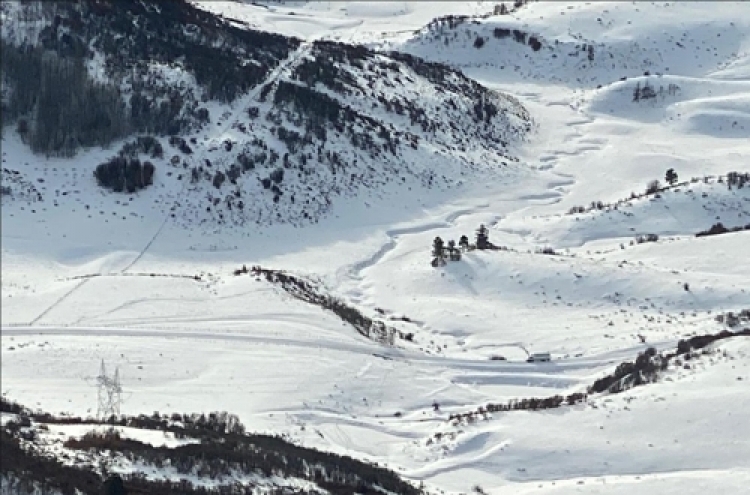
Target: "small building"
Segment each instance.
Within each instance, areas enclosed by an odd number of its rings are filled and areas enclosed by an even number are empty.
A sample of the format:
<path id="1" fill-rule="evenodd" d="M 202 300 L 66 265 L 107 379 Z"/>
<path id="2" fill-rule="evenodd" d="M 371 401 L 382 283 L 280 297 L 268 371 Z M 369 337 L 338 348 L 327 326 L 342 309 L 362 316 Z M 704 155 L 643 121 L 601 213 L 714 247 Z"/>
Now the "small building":
<path id="1" fill-rule="evenodd" d="M 551 361 L 551 357 L 550 353 L 546 352 L 542 353 L 534 353 L 530 354 L 527 360 L 527 362 L 531 363 L 532 362 L 549 362 Z"/>

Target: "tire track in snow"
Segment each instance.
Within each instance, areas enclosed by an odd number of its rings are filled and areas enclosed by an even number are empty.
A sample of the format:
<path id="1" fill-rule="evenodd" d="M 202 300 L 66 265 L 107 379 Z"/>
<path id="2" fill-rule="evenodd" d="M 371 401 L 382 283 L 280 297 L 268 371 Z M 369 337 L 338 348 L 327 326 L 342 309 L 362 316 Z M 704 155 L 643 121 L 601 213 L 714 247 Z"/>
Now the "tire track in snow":
<path id="1" fill-rule="evenodd" d="M 38 321 L 44 317 L 51 311 L 58 306 L 79 289 L 92 279 L 88 278 L 83 280 L 68 291 L 49 306 L 30 322 L 29 326 L 35 325 Z M 5 333 L 5 330 L 2 331 Z"/>

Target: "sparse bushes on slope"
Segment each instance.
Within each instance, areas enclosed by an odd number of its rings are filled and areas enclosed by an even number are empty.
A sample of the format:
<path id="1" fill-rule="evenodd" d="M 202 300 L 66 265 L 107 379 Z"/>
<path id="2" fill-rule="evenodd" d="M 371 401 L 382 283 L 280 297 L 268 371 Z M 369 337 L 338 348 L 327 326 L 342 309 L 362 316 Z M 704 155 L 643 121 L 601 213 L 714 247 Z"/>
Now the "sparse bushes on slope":
<path id="1" fill-rule="evenodd" d="M 566 396 L 557 395 L 545 398 L 527 398 L 510 400 L 506 403 L 491 403 L 470 412 L 449 415 L 448 421 L 458 422 L 465 420 L 469 422 L 473 422 L 481 416 L 486 419 L 487 414 L 498 412 L 521 411 L 519 410 L 534 411 L 559 408 L 564 405 L 572 406 L 586 401 L 587 395 L 583 393 L 574 393 Z"/>
<path id="2" fill-rule="evenodd" d="M 548 247 L 542 247 L 544 248 L 537 249 L 536 253 L 539 254 L 549 255 L 553 256 L 558 255 L 557 251 L 554 250 L 554 248 Z"/>
<path id="3" fill-rule="evenodd" d="M 651 347 L 639 355 L 634 362 L 625 362 L 620 364 L 613 373 L 597 380 L 589 389 L 589 393 L 600 393 L 606 391 L 613 393 L 618 393 L 633 387 L 648 383 L 655 382 L 658 377 L 658 372 L 666 370 L 669 363 L 669 360 L 657 352 L 656 349 Z"/>
<path id="4" fill-rule="evenodd" d="M 680 340 L 677 345 L 677 349 L 673 353 L 663 354 L 659 353 L 653 348 L 649 348 L 644 352 L 639 354 L 635 361 L 621 363 L 614 372 L 595 381 L 589 389 L 589 394 L 606 392 L 613 393 L 619 393 L 634 387 L 657 381 L 661 372 L 667 369 L 670 361 L 675 357 L 688 354 L 694 350 L 701 349 L 716 341 L 739 336 L 750 336 L 750 327 L 738 332 L 732 332 L 725 330 L 715 334 L 696 336 L 686 340 Z"/>
<path id="5" fill-rule="evenodd" d="M 639 81 L 634 89 L 632 102 L 640 102 L 640 101 L 656 99 L 657 96 L 664 97 L 665 93 L 669 95 L 674 95 L 680 92 L 680 88 L 677 84 L 670 83 L 665 91 L 664 86 L 659 87 L 658 92 L 647 80 L 642 86 Z M 644 75 L 649 76 L 648 71 Z"/>
<path id="6" fill-rule="evenodd" d="M 472 251 L 476 249 L 481 250 L 500 250 L 505 251 L 510 250 L 504 246 L 496 246 L 489 241 L 489 231 L 483 223 L 476 232 L 476 240 L 475 244 L 470 244 L 467 235 L 462 235 L 459 240 L 457 248 L 455 240 L 449 240 L 446 247 L 444 242 L 440 237 L 436 237 L 433 242 L 432 251 L 432 260 L 431 264 L 433 267 L 444 266 L 446 257 L 451 261 L 460 261 L 462 252 Z"/>
<path id="7" fill-rule="evenodd" d="M 235 270 L 234 275 L 249 274 L 265 278 L 269 282 L 280 285 L 285 291 L 294 297 L 305 302 L 319 306 L 323 309 L 333 312 L 337 316 L 354 327 L 360 334 L 383 344 L 394 345 L 396 337 L 408 341 L 413 341 L 414 337 L 413 333 L 406 333 L 395 328 L 386 326 L 384 322 L 375 320 L 364 315 L 357 309 L 330 295 L 322 293 L 311 283 L 291 274 L 278 270 L 267 269 L 254 265 L 249 271 L 244 265 L 242 269 Z"/>
<path id="8" fill-rule="evenodd" d="M 567 211 L 568 216 L 598 210 L 606 210 L 617 209 L 621 206 L 628 206 L 633 200 L 645 198 L 651 196 L 657 198 L 659 193 L 669 190 L 675 190 L 679 187 L 700 182 L 707 183 L 726 183 L 730 190 L 734 187 L 741 189 L 750 179 L 750 173 L 729 172 L 726 176 L 714 176 L 694 177 L 688 181 L 678 182 L 662 187 L 658 180 L 651 181 L 647 186 L 645 192 L 641 193 L 632 192 L 629 198 L 620 199 L 613 203 L 605 203 L 601 201 L 592 201 L 588 207 L 575 205 Z"/>
<path id="9" fill-rule="evenodd" d="M 531 398 L 512 400 L 504 404 L 490 404 L 467 413 L 451 414 L 448 421 L 460 422 L 464 421 L 473 422 L 481 417 L 486 418 L 489 413 L 523 410 L 541 410 L 560 407 L 564 405 L 574 405 L 586 401 L 589 395 L 597 393 L 619 393 L 635 387 L 658 381 L 661 373 L 666 370 L 673 359 L 684 355 L 686 359 L 694 357 L 692 353 L 720 340 L 742 336 L 750 338 L 750 327 L 736 332 L 725 330 L 715 334 L 700 335 L 678 341 L 675 352 L 663 354 L 651 347 L 639 354 L 635 360 L 621 363 L 614 372 L 597 380 L 588 388 L 587 393 L 574 393 L 564 397 L 559 395 L 546 398 Z M 731 327 L 750 321 L 750 309 L 746 309 L 737 314 L 730 313 L 717 316 L 717 320 Z"/>

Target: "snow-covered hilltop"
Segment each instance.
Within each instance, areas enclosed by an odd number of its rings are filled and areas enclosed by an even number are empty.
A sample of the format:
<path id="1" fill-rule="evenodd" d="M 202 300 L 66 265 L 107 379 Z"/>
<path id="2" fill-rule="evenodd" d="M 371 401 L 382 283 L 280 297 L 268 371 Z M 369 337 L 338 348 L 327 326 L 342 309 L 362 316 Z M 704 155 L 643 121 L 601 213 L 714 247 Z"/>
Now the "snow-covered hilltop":
<path id="1" fill-rule="evenodd" d="M 750 55 L 747 51 L 746 36 L 750 23 L 747 6 L 737 2 L 726 3 L 724 8 L 712 7 L 703 2 L 682 5 L 674 2 L 647 2 L 640 5 L 623 2 L 555 3 L 531 2 L 506 15 L 462 16 L 446 16 L 434 20 L 407 40 L 388 43 L 407 52 L 466 69 L 501 74 L 504 81 L 557 84 L 575 88 L 605 85 L 624 77 L 640 76 L 645 73 L 695 76 L 718 70 L 723 72 L 720 77 L 727 79 L 745 79 L 747 75 L 742 69 Z"/>

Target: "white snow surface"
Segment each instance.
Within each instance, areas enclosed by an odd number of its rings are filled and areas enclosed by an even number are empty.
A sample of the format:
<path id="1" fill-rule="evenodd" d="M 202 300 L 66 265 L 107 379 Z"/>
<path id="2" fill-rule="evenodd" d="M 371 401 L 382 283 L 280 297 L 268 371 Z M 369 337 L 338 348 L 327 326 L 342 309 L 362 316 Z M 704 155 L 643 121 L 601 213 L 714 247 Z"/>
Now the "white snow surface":
<path id="1" fill-rule="evenodd" d="M 238 415 L 250 431 L 286 434 L 305 445 L 380 463 L 432 489 L 465 494 L 477 486 L 491 494 L 742 494 L 750 487 L 750 341 L 727 339 L 689 366 L 672 368 L 660 382 L 615 395 L 594 395 L 584 404 L 547 411 L 498 413 L 472 424 L 453 425 L 447 416 L 506 400 L 577 392 L 646 348 L 673 349 L 679 338 L 722 330 L 714 315 L 750 307 L 750 231 L 698 238 L 693 235 L 719 221 L 728 227 L 750 224 L 750 188 L 731 190 L 715 179 L 731 171 L 750 172 L 750 4 L 727 2 L 534 2 L 507 16 L 488 16 L 440 32 L 423 27 L 436 15 L 490 13 L 490 2 L 265 2 L 265 6 L 236 2 L 196 2 L 202 7 L 255 27 L 310 39 L 331 38 L 405 50 L 428 59 L 454 64 L 482 83 L 515 96 L 525 105 L 540 128 L 520 150 L 521 166 L 509 170 L 505 181 L 463 177 L 464 186 L 448 193 L 413 190 L 423 208 L 397 198 L 339 201 L 332 215 L 315 225 L 204 229 L 173 221 L 162 205 L 181 200 L 182 191 L 166 181 L 130 197 L 97 189 L 90 171 L 113 150 L 90 150 L 71 160 L 33 157 L 10 128 L 2 136 L 2 165 L 22 172 L 16 176 L 3 173 L 3 184 L 23 185 L 2 203 L 2 394 L 34 408 L 85 415 L 96 411 L 95 377 L 101 360 L 119 369 L 125 392 L 122 413 L 229 411 Z M 243 264 L 281 269 L 317 280 L 333 295 L 416 336 L 388 348 L 363 337 L 333 314 L 297 300 L 270 283 L 231 273 Z M 437 269 L 429 265 L 432 239 L 470 236 L 481 222 L 489 226 L 490 240 L 511 250 L 466 252 L 462 260 Z M 683 183 L 658 195 L 627 200 L 672 167 Z M 521 29 L 545 40 L 538 53 L 511 38 L 495 39 L 493 29 Z M 571 206 L 619 202 L 616 207 L 568 215 Z M 552 363 L 525 363 L 527 352 L 551 352 Z M 649 83 L 657 97 L 633 102 L 633 91 Z M 658 234 L 659 242 L 630 245 L 638 234 Z M 594 45 L 595 58 L 590 64 L 581 44 Z M 536 254 L 543 247 L 554 248 L 560 255 Z M 477 35 L 487 38 L 482 48 L 473 48 Z"/>

